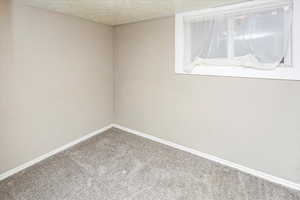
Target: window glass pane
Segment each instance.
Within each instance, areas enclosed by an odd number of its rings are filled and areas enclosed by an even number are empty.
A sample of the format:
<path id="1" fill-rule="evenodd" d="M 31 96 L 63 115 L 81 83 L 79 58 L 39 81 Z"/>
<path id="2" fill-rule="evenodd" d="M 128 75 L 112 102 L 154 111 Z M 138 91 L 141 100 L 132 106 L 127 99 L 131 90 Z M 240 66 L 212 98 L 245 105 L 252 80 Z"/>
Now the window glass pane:
<path id="1" fill-rule="evenodd" d="M 234 48 L 235 56 L 237 57 L 249 55 L 253 55 L 260 63 L 269 63 L 280 62 L 283 58 L 284 52 L 288 52 L 289 44 L 290 31 L 287 29 L 290 29 L 289 24 L 290 24 L 289 20 L 290 10 L 286 7 L 275 9 L 242 15 L 234 17 Z"/>
<path id="2" fill-rule="evenodd" d="M 286 2 L 288 4 L 272 5 L 265 5 L 254 7 L 237 8 L 236 10 L 225 9 L 215 13 L 211 11 L 195 16 L 191 15 L 183 17 L 183 55 L 182 63 L 185 72 L 192 72 L 195 67 L 217 66 L 242 67 L 252 68 L 262 70 L 274 70 L 282 64 L 291 64 L 291 51 L 292 9 L 292 3 Z M 182 44 L 182 40 L 179 42 Z"/>
<path id="3" fill-rule="evenodd" d="M 248 32 L 249 21 L 247 17 L 243 15 L 239 16 L 234 18 L 234 38 L 233 36 L 234 42 L 234 56 L 237 57 L 244 56 L 248 54 L 249 54 L 250 50 L 250 47 L 249 47 L 247 42 L 245 42 Z"/>
<path id="4" fill-rule="evenodd" d="M 189 35 L 185 39 L 186 48 L 189 48 L 189 57 L 192 62 L 196 57 L 205 58 L 226 58 L 227 56 L 228 29 L 227 26 L 227 17 L 209 19 L 204 19 L 193 22 L 186 23 L 185 27 L 186 33 Z"/>

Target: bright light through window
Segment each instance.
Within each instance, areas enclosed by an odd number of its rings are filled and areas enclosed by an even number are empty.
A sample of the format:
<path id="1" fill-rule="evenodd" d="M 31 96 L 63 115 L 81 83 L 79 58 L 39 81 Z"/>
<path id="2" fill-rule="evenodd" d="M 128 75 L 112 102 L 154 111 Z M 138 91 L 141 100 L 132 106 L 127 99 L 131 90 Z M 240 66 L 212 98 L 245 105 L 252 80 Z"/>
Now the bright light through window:
<path id="1" fill-rule="evenodd" d="M 290 70 L 289 74 L 293 70 L 292 55 L 293 2 L 289 0 L 269 0 L 267 1 L 256 1 L 238 4 L 232 6 L 222 7 L 179 14 L 176 17 L 176 72 L 188 74 L 219 75 L 266 78 L 279 78 L 278 73 Z M 256 77 L 250 74 L 256 74 Z"/>

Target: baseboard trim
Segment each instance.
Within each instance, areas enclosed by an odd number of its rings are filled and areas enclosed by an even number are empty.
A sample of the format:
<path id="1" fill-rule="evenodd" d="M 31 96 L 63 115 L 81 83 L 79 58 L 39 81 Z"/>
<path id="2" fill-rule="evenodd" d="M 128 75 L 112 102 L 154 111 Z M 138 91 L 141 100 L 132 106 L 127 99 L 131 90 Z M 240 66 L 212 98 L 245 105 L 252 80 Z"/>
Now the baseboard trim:
<path id="1" fill-rule="evenodd" d="M 0 174 L 0 181 L 5 179 L 27 168 L 44 160 L 50 157 L 67 149 L 90 138 L 97 135 L 102 133 L 112 128 L 114 126 L 111 124 L 107 126 L 105 126 L 105 127 L 88 134 L 63 146 L 53 150 L 53 151 L 47 153 L 40 156 L 36 158 L 17 167 Z"/>
<path id="2" fill-rule="evenodd" d="M 163 139 L 153 136 L 149 134 L 145 133 L 125 127 L 117 124 L 112 124 L 113 127 L 124 131 L 130 133 L 149 139 L 156 142 L 164 144 L 183 151 L 188 152 L 190 153 L 204 158 L 235 169 L 254 176 L 283 186 L 286 187 L 300 191 L 300 185 L 282 178 L 276 177 L 263 172 L 240 165 L 233 162 L 222 159 L 215 156 L 192 149 Z"/>

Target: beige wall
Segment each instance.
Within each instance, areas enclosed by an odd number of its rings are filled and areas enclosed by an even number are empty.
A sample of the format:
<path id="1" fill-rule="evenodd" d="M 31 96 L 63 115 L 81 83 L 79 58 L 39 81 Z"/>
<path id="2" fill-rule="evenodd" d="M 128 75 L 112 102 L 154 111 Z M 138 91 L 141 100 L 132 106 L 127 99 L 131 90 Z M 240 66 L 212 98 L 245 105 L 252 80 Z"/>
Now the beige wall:
<path id="1" fill-rule="evenodd" d="M 300 125 L 299 121 L 300 111 L 300 81 L 287 81 L 207 76 L 174 74 L 174 18 L 168 18 L 164 19 L 156 20 L 120 26 L 115 29 L 115 97 L 115 122 L 121 125 L 181 144 L 240 164 L 300 183 Z"/>
<path id="2" fill-rule="evenodd" d="M 0 173 L 24 163 L 93 131 L 104 127 L 112 122 L 113 108 L 113 76 L 112 53 L 112 28 L 79 19 L 24 6 L 18 3 L 13 4 L 8 0 L 0 0 L 0 7 L 0 106 Z"/>
<path id="3" fill-rule="evenodd" d="M 180 75 L 174 73 L 174 18 L 168 18 L 120 26 L 114 29 L 115 48 L 114 63 L 112 52 L 112 28 L 71 17 L 23 6 L 19 4 L 11 4 L 11 0 L 0 0 L 0 160 L 0 173 L 24 163 L 106 125 L 112 122 L 114 106 L 115 110 L 115 122 L 133 129 L 141 131 L 253 168 L 300 183 L 300 125 L 298 121 L 300 113 L 300 83 L 296 81 L 282 81 L 255 79 Z M 115 81 L 113 84 L 113 70 L 115 70 Z"/>

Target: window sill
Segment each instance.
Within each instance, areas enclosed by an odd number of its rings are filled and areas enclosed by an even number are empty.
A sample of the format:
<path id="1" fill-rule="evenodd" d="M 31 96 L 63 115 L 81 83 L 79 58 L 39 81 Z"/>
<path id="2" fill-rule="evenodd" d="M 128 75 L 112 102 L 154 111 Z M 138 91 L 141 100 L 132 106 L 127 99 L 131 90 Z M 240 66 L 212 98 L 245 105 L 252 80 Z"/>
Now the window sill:
<path id="1" fill-rule="evenodd" d="M 183 71 L 182 66 L 176 66 L 176 73 L 181 74 L 197 75 L 212 76 L 218 76 L 239 77 L 254 78 L 271 79 L 275 79 L 296 80 L 300 80 L 300 71 L 295 68 L 289 67 L 279 67 L 273 70 L 259 70 L 250 68 L 238 67 L 219 66 L 199 67 L 194 68 L 193 72 L 188 73 Z"/>

